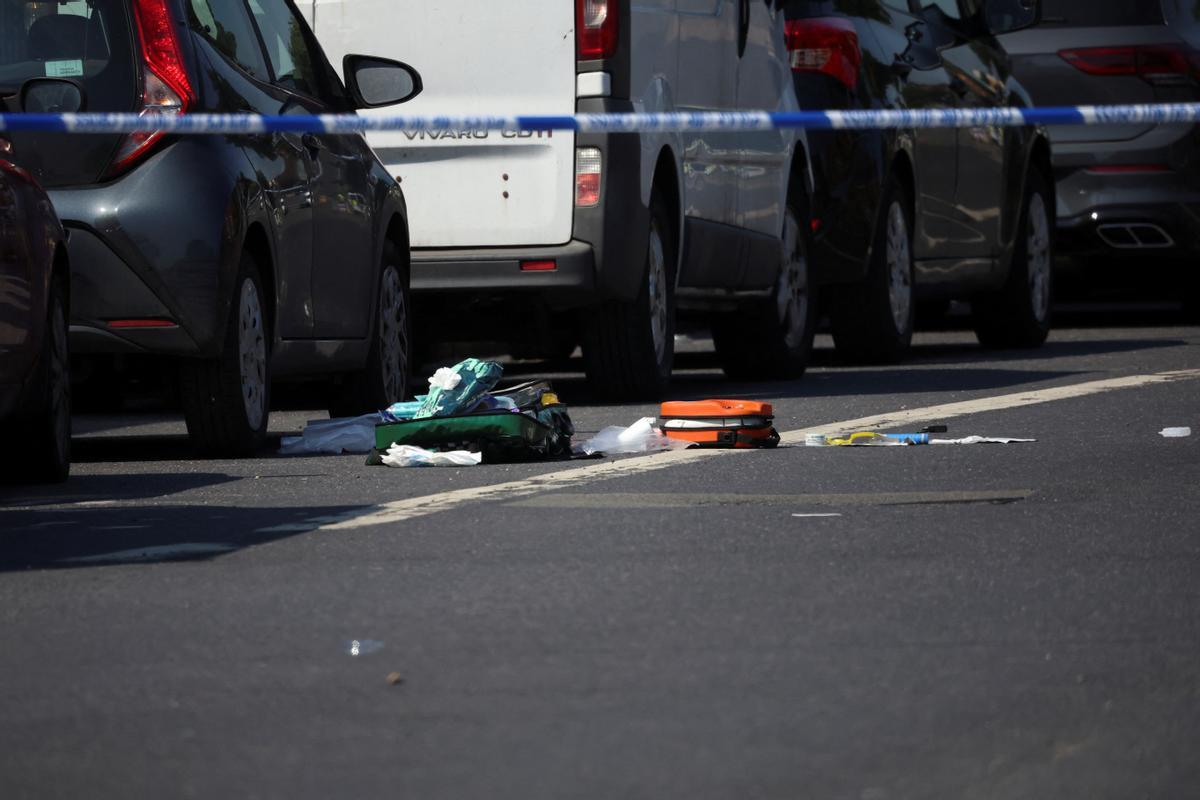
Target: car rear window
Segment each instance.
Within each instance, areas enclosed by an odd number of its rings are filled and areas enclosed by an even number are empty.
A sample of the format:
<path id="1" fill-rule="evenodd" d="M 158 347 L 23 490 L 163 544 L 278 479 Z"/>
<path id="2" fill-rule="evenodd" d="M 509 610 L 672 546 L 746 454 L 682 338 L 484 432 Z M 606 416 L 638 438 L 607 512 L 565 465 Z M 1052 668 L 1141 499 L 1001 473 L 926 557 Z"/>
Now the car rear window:
<path id="1" fill-rule="evenodd" d="M 1164 25 L 1164 15 L 1160 3 L 1155 0 L 1089 0 L 1085 3 L 1078 0 L 1043 0 L 1043 24 L 1077 27 L 1099 27 L 1141 25 Z"/>
<path id="2" fill-rule="evenodd" d="M 19 112 L 19 92 L 24 81 L 40 77 L 66 78 L 84 85 L 87 111 L 124 112 L 134 111 L 138 100 L 136 63 L 127 0 L 72 0 L 66 1 L 0 0 L 0 101 L 8 112 Z M 11 134 L 18 157 L 48 186 L 87 182 L 96 178 L 107 166 L 120 137 L 107 135 L 72 136 L 46 133 Z"/>
<path id="3" fill-rule="evenodd" d="M 136 85 L 127 14 L 123 0 L 74 0 L 70 2 L 34 2 L 30 0 L 0 0 L 0 89 L 6 97 L 16 94 L 24 81 L 34 77 L 68 78 L 82 82 L 87 90 L 89 111 L 122 111 L 134 108 Z"/>

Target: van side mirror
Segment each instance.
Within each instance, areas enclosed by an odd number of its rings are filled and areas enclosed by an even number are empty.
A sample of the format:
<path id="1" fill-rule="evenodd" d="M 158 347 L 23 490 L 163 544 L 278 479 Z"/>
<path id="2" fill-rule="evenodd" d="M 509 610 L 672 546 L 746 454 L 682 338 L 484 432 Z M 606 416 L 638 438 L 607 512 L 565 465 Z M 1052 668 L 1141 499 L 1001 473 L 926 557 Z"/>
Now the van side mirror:
<path id="1" fill-rule="evenodd" d="M 984 10 L 988 32 L 997 36 L 1018 31 L 1040 24 L 1042 13 L 1041 0 L 985 0 Z"/>
<path id="2" fill-rule="evenodd" d="M 21 87 L 19 96 L 20 108 L 25 113 L 74 113 L 86 110 L 86 92 L 82 85 L 72 80 L 59 78 L 39 78 L 27 79 Z"/>
<path id="3" fill-rule="evenodd" d="M 417 96 L 423 89 L 421 78 L 413 68 L 401 62 L 371 56 L 357 55 L 346 55 L 343 61 L 343 70 L 347 86 L 358 108 L 373 108 L 403 103 Z"/>

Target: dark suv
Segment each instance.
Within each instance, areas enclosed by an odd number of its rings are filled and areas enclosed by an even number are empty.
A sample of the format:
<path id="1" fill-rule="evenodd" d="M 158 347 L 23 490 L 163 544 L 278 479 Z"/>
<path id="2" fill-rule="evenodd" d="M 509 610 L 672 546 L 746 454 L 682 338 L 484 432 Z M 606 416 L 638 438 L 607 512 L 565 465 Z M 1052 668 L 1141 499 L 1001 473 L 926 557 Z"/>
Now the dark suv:
<path id="1" fill-rule="evenodd" d="M 1109 124 L 1051 129 L 1054 168 L 1059 187 L 1059 249 L 1085 270 L 1099 260 L 1144 265 L 1148 260 L 1177 262 L 1194 282 L 1200 273 L 1195 263 L 1200 251 L 1200 129 L 1196 125 Z M 1046 0 L 1043 22 L 1036 28 L 1004 37 L 1004 45 L 1012 55 L 1014 71 L 1039 105 L 1084 105 L 1162 103 L 1193 103 L 1200 100 L 1200 5 L 1193 0 L 1091 0 L 1087 3 L 1064 0 Z"/>
<path id="2" fill-rule="evenodd" d="M 404 197 L 360 135 L 290 134 L 215 136 L 12 134 L 28 168 L 47 186 L 68 233 L 72 276 L 71 345 L 74 354 L 153 354 L 176 357 L 187 426 L 195 444 L 205 452 L 232 455 L 252 453 L 266 434 L 272 378 L 327 378 L 332 388 L 331 412 L 339 414 L 377 409 L 404 396 L 408 369 L 409 238 Z M 7 111 L 113 111 L 146 116 L 212 112 L 306 115 L 347 112 L 407 100 L 421 90 L 419 76 L 402 64 L 360 56 L 346 57 L 347 91 L 290 0 L 77 0 L 67 3 L 0 0 L 0 92 Z"/>
<path id="3" fill-rule="evenodd" d="M 1054 193 L 1048 140 L 1040 129 L 985 126 L 963 129 L 809 131 L 814 177 L 812 263 L 814 280 L 823 286 L 838 352 L 852 361 L 894 361 L 902 358 L 911 341 L 916 300 L 970 299 L 979 341 L 989 346 L 1037 346 L 1049 331 Z M 1030 105 L 1028 96 L 1014 79 L 996 34 L 1037 23 L 1037 0 L 785 0 L 789 53 L 801 108 L 847 110 L 954 108 L 974 109 Z"/>

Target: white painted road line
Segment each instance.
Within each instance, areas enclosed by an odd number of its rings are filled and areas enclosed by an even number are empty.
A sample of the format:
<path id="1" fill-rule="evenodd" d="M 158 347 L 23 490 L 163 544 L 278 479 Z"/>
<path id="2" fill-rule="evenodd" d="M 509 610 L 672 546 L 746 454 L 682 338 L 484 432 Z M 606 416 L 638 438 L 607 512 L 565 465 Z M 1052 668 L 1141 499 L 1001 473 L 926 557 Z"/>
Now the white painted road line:
<path id="1" fill-rule="evenodd" d="M 475 488 L 467 488 L 356 509 L 336 516 L 316 517 L 298 523 L 262 528 L 259 533 L 279 533 L 321 531 L 345 531 L 396 523 L 453 509 L 465 504 L 488 501 L 507 501 L 543 492 L 563 490 L 612 479 L 637 475 L 714 458 L 744 455 L 754 451 L 734 450 L 680 450 L 653 454 L 571 468 L 530 478 Z M 1185 370 L 1107 379 L 946 404 L 901 410 L 855 419 L 830 422 L 781 434 L 781 444 L 802 446 L 808 433 L 832 433 L 906 426 L 919 422 L 942 421 L 967 415 L 1018 408 L 1148 386 L 1200 379 L 1200 370 Z"/>

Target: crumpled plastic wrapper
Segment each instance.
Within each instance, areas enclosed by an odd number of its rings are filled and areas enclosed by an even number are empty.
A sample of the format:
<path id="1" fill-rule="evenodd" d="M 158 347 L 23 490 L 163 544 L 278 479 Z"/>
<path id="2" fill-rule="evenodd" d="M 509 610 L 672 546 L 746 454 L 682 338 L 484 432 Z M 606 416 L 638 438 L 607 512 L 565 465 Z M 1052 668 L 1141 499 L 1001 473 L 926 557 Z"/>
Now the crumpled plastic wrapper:
<path id="1" fill-rule="evenodd" d="M 384 465 L 397 468 L 410 467 L 462 467 L 479 465 L 482 461 L 482 454 L 465 451 L 436 452 L 409 445 L 393 445 L 381 459 Z"/>

